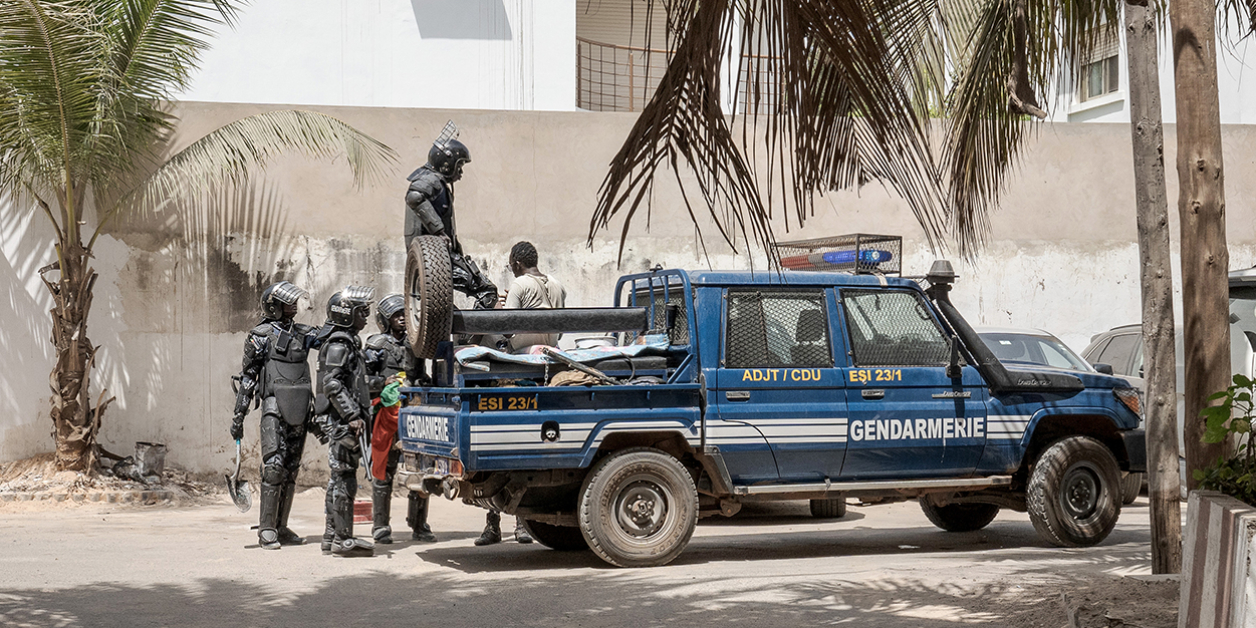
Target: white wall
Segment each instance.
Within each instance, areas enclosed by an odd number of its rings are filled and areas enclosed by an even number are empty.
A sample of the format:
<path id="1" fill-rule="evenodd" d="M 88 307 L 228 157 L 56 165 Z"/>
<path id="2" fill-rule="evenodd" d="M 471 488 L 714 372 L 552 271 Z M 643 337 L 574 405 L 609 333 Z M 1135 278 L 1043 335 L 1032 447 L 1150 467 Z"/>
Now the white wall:
<path id="1" fill-rule="evenodd" d="M 265 0 L 247 5 L 235 29 L 224 29 L 204 58 L 191 90 L 180 99 L 192 101 L 467 109 L 568 110 L 575 109 L 575 0 Z"/>

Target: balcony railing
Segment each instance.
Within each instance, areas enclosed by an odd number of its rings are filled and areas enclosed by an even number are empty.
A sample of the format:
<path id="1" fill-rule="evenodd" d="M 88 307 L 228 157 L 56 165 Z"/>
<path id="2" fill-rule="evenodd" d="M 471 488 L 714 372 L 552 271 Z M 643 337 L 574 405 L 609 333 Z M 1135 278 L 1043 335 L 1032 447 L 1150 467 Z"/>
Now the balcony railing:
<path id="1" fill-rule="evenodd" d="M 586 110 L 632 112 L 640 111 L 653 95 L 674 51 L 608 44 L 577 37 L 577 107 Z M 774 82 L 767 80 L 770 66 L 767 57 L 747 55 L 739 63 L 737 103 L 739 113 L 762 114 L 774 112 L 780 108 L 781 96 Z M 759 80 L 752 83 L 750 78 L 758 75 Z"/>
<path id="2" fill-rule="evenodd" d="M 672 52 L 666 50 L 608 44 L 577 37 L 577 107 L 593 111 L 620 111 L 631 112 L 640 111 L 655 91 L 663 75 Z"/>

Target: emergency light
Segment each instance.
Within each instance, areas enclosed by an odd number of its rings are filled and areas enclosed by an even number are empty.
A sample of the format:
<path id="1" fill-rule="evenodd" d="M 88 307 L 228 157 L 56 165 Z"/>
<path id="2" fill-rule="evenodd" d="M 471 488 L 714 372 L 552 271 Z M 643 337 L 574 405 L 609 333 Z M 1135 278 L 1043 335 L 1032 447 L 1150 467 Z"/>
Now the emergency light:
<path id="1" fill-rule="evenodd" d="M 901 270 L 901 236 L 866 234 L 850 234 L 840 236 L 776 243 L 775 248 L 781 267 L 788 270 L 807 271 L 842 271 L 856 273 L 899 274 Z"/>

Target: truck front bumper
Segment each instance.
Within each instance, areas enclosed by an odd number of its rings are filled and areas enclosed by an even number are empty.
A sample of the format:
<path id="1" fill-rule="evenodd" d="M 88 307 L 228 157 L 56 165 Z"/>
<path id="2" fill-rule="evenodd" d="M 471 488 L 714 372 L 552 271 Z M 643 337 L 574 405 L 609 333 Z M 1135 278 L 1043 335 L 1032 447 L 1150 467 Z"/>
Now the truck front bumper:
<path id="1" fill-rule="evenodd" d="M 1136 473 L 1146 472 L 1147 468 L 1146 441 L 1146 434 L 1144 429 L 1135 429 L 1122 432 L 1122 436 L 1125 448 L 1129 461 L 1128 471 L 1132 473 Z"/>

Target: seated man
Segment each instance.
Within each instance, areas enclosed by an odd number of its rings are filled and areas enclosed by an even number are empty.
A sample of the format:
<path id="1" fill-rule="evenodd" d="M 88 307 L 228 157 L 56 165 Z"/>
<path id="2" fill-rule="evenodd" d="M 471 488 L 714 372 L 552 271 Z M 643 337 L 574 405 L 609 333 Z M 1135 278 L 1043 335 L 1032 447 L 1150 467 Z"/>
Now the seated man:
<path id="1" fill-rule="evenodd" d="M 505 309 L 552 309 L 565 307 L 566 290 L 556 278 L 541 273 L 538 268 L 538 253 L 534 245 L 524 240 L 513 245 L 509 258 L 509 267 L 515 278 L 509 288 L 505 302 Z M 533 345 L 542 345 L 557 346 L 560 334 L 516 334 L 510 338 L 509 349 L 514 352 L 520 352 Z"/>

